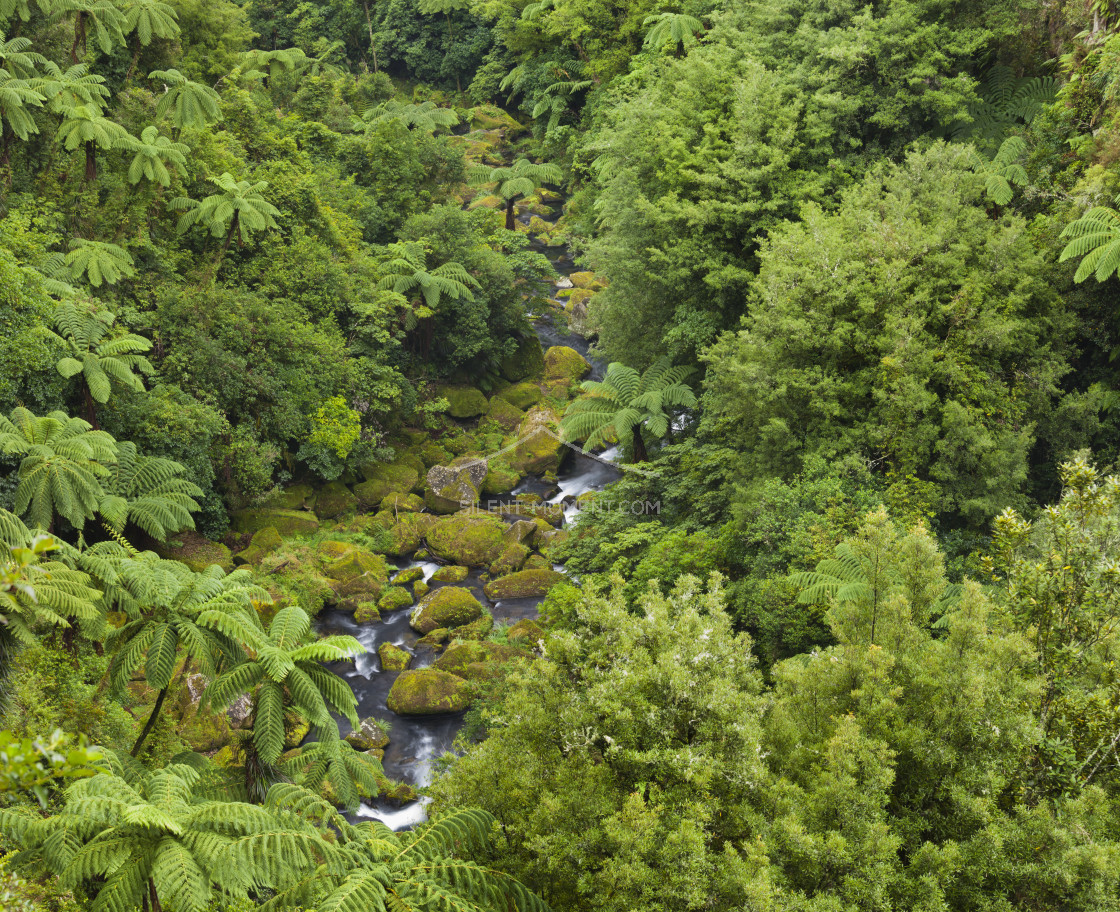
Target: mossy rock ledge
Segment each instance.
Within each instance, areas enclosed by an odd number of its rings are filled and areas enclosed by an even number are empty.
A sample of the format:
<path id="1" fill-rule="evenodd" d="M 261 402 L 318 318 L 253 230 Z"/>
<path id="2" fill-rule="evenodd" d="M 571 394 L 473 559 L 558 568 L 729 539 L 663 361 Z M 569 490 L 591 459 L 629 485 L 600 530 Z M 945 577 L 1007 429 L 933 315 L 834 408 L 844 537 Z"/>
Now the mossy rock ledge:
<path id="1" fill-rule="evenodd" d="M 430 715 L 462 712 L 470 706 L 469 684 L 458 676 L 433 668 L 401 672 L 390 690 L 387 701 L 388 708 L 399 715 Z"/>
<path id="2" fill-rule="evenodd" d="M 464 566 L 452 565 L 441 567 L 434 571 L 431 577 L 432 582 L 453 583 L 458 583 L 464 581 L 470 573 L 469 568 Z"/>
<path id="3" fill-rule="evenodd" d="M 520 382 L 496 394 L 497 397 L 504 400 L 520 410 L 528 409 L 540 402 L 543 396 L 541 389 L 535 382 Z"/>
<path id="4" fill-rule="evenodd" d="M 230 520 L 233 531 L 254 533 L 270 526 L 276 529 L 282 537 L 298 535 L 311 535 L 319 529 L 319 520 L 315 513 L 298 510 L 280 510 L 264 508 L 251 508 L 235 512 Z"/>
<path id="5" fill-rule="evenodd" d="M 515 647 L 483 641 L 453 644 L 435 661 L 434 667 L 468 680 L 483 680 L 495 677 L 500 673 L 500 666 L 520 658 L 531 659 L 531 654 Z"/>
<path id="6" fill-rule="evenodd" d="M 281 547 L 283 541 L 278 530 L 270 526 L 262 529 L 254 534 L 248 546 L 233 557 L 234 564 L 257 566 L 264 557 Z"/>
<path id="7" fill-rule="evenodd" d="M 423 598 L 413 611 L 410 620 L 411 626 L 423 635 L 440 628 L 454 628 L 468 624 L 480 618 L 484 612 L 483 606 L 468 589 L 451 586 L 445 586 L 433 591 Z"/>
<path id="8" fill-rule="evenodd" d="M 234 568 L 230 549 L 223 544 L 211 541 L 193 530 L 186 530 L 170 537 L 167 541 L 156 546 L 156 552 L 165 559 L 180 561 L 196 572 L 200 572 L 213 565 L 218 565 L 228 572 Z"/>
<path id="9" fill-rule="evenodd" d="M 341 481 L 333 481 L 328 483 L 318 491 L 315 501 L 315 511 L 317 516 L 323 519 L 334 519 L 348 512 L 354 511 L 358 504 L 358 499 Z"/>
<path id="10" fill-rule="evenodd" d="M 546 379 L 552 381 L 565 381 L 572 382 L 580 380 L 587 376 L 591 370 L 591 364 L 577 351 L 569 347 L 561 346 L 555 346 L 548 349 L 544 357 L 544 370 Z"/>
<path id="11" fill-rule="evenodd" d="M 378 602 L 378 607 L 381 612 L 390 612 L 411 606 L 414 603 L 412 597 L 406 588 L 396 585 L 392 585 L 382 594 Z"/>
<path id="12" fill-rule="evenodd" d="M 383 464 L 371 464 L 361 467 L 366 480 L 354 486 L 354 492 L 360 506 L 364 509 L 378 508 L 387 496 L 394 493 L 406 495 L 412 492 L 418 484 L 420 475 L 416 468 L 402 460 L 396 462 Z"/>
<path id="13" fill-rule="evenodd" d="M 500 555 L 503 548 L 502 535 L 506 526 L 499 517 L 482 514 L 457 514 L 439 519 L 427 532 L 427 543 L 432 552 L 442 559 L 452 563 L 469 567 L 488 567 Z"/>
<path id="14" fill-rule="evenodd" d="M 399 515 L 389 527 L 391 545 L 388 553 L 395 556 L 402 557 L 413 553 L 418 550 L 429 531 L 438 521 L 437 517 L 426 513 L 408 513 Z M 394 518 L 390 515 L 386 515 L 389 520 Z"/>
<path id="15" fill-rule="evenodd" d="M 455 419 L 467 419 L 477 417 L 485 414 L 488 408 L 488 401 L 485 395 L 479 390 L 467 387 L 443 387 L 438 390 L 438 394 L 446 399 L 449 404 L 448 413 Z"/>
<path id="16" fill-rule="evenodd" d="M 569 451 L 562 437 L 559 415 L 544 407 L 536 407 L 529 412 L 517 432 L 518 443 L 512 454 L 508 457 L 511 468 L 522 473 L 540 475 L 557 472 Z"/>
<path id="17" fill-rule="evenodd" d="M 549 569 L 547 570 L 522 570 L 491 581 L 484 587 L 485 595 L 493 601 L 512 598 L 544 597 L 553 586 L 565 581 L 566 577 L 562 573 Z"/>
<path id="18" fill-rule="evenodd" d="M 536 336 L 527 336 L 520 341 L 517 349 L 513 354 L 502 360 L 500 367 L 501 374 L 508 380 L 515 383 L 540 376 L 544 370 L 545 362 L 544 352 Z"/>

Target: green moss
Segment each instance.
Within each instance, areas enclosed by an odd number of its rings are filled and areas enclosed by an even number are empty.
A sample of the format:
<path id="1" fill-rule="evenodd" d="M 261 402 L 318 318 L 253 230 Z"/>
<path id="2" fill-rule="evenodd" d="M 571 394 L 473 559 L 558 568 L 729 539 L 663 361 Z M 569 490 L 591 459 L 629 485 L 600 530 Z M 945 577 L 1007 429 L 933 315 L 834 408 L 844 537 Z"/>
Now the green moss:
<path id="1" fill-rule="evenodd" d="M 248 546 L 242 551 L 233 557 L 234 564 L 256 566 L 266 556 L 282 546 L 283 541 L 278 531 L 273 527 L 265 527 L 254 534 Z"/>
<path id="2" fill-rule="evenodd" d="M 223 712 L 208 712 L 200 711 L 199 705 L 195 703 L 188 706 L 184 711 L 176 729 L 181 739 L 193 750 L 206 753 L 218 750 L 228 744 L 233 736 L 228 718 Z"/>
<path id="3" fill-rule="evenodd" d="M 451 631 L 447 628 L 437 628 L 418 640 L 418 645 L 439 648 L 443 646 L 451 637 Z"/>
<path id="4" fill-rule="evenodd" d="M 483 606 L 468 589 L 451 586 L 436 589 L 423 598 L 414 610 L 410 618 L 410 625 L 421 634 L 427 634 L 438 628 L 456 628 L 471 622 L 483 615 Z"/>
<path id="5" fill-rule="evenodd" d="M 494 601 L 511 598 L 540 597 L 546 595 L 553 586 L 566 580 L 564 574 L 550 570 L 522 570 L 496 580 L 491 580 L 485 587 L 486 597 Z"/>
<path id="6" fill-rule="evenodd" d="M 396 585 L 393 585 L 383 593 L 378 602 L 378 607 L 381 612 L 392 612 L 412 605 L 413 601 L 412 597 L 406 589 Z"/>
<path id="7" fill-rule="evenodd" d="M 546 380 L 560 380 L 572 382 L 580 380 L 591 372 L 591 365 L 581 354 L 572 348 L 561 346 L 555 346 L 548 349 L 544 357 L 544 371 Z"/>
<path id="8" fill-rule="evenodd" d="M 523 411 L 506 399 L 496 394 L 489 402 L 488 419 L 506 432 L 510 432 L 518 428 L 524 417 Z"/>
<path id="9" fill-rule="evenodd" d="M 507 544 L 522 544 L 530 547 L 537 534 L 537 524 L 529 519 L 520 519 L 509 525 L 503 534 L 503 541 Z"/>
<path id="10" fill-rule="evenodd" d="M 398 460 L 392 463 L 370 464 L 362 467 L 362 472 L 366 480 L 355 486 L 354 493 L 363 509 L 374 509 L 380 506 L 383 500 L 392 493 L 409 494 L 416 488 L 419 482 L 420 474 L 414 466 L 403 460 Z"/>
<path id="11" fill-rule="evenodd" d="M 287 510 L 302 510 L 309 507 L 314 498 L 314 488 L 308 484 L 296 484 L 274 492 L 267 497 L 261 505 L 265 508 Z"/>
<path id="12" fill-rule="evenodd" d="M 416 494 L 403 494 L 399 492 L 393 492 L 385 497 L 380 504 L 380 510 L 396 513 L 409 512 L 421 512 L 424 508 L 424 500 Z"/>
<path id="13" fill-rule="evenodd" d="M 388 553 L 397 556 L 405 556 L 413 553 L 418 549 L 432 527 L 437 522 L 437 518 L 429 514 L 419 513 L 408 513 L 399 515 L 389 529 L 391 540 L 391 546 Z"/>
<path id="14" fill-rule="evenodd" d="M 471 623 L 450 631 L 455 640 L 485 640 L 492 631 L 494 624 L 493 617 L 487 613 Z"/>
<path id="15" fill-rule="evenodd" d="M 531 658 L 531 654 L 517 648 L 483 641 L 452 644 L 434 663 L 435 668 L 468 680 L 476 680 L 492 678 L 500 673 L 501 666 L 517 660 Z"/>
<path id="16" fill-rule="evenodd" d="M 421 449 L 421 456 L 426 468 L 429 468 L 436 465 L 445 465 L 451 461 L 453 457 L 451 453 L 437 442 L 433 441 L 428 441 Z"/>
<path id="17" fill-rule="evenodd" d="M 521 410 L 525 410 L 539 403 L 543 395 L 540 388 L 536 383 L 528 382 L 519 382 L 495 395 Z"/>
<path id="18" fill-rule="evenodd" d="M 538 407 L 529 412 L 518 431 L 519 442 L 509 458 L 510 465 L 515 469 L 526 474 L 543 474 L 557 471 L 569 451 L 563 441 L 559 424 L 559 416 L 545 407 Z"/>
<path id="19" fill-rule="evenodd" d="M 453 418 L 462 419 L 477 417 L 486 413 L 488 406 L 486 396 L 479 390 L 467 387 L 441 387 L 438 391 L 438 395 L 446 398 L 450 406 L 448 412 Z"/>
<path id="20" fill-rule="evenodd" d="M 432 582 L 458 583 L 466 579 L 469 574 L 469 568 L 462 566 L 451 565 L 438 568 L 431 576 Z"/>
<path id="21" fill-rule="evenodd" d="M 358 604 L 353 613 L 354 621 L 359 624 L 364 624 L 379 623 L 381 620 L 381 616 L 378 606 L 372 601 L 366 601 Z"/>
<path id="22" fill-rule="evenodd" d="M 522 474 L 513 468 L 505 458 L 501 457 L 489 462 L 487 474 L 481 489 L 482 494 L 494 496 L 511 492 L 523 478 Z"/>
<path id="23" fill-rule="evenodd" d="M 305 511 L 263 509 L 253 508 L 235 512 L 231 519 L 231 527 L 238 532 L 255 532 L 272 525 L 283 537 L 312 534 L 319 529 L 318 517 L 313 513 Z"/>
<path id="24" fill-rule="evenodd" d="M 419 579 L 422 579 L 424 571 L 422 567 L 411 567 L 400 570 L 391 580 L 392 585 L 397 586 L 401 586 L 409 584 Z"/>
<path id="25" fill-rule="evenodd" d="M 507 635 L 507 639 L 510 644 L 522 644 L 531 648 L 536 648 L 537 644 L 544 639 L 546 635 L 544 630 L 536 621 L 529 619 L 522 619 L 510 628 Z"/>
<path id="26" fill-rule="evenodd" d="M 506 575 L 520 570 L 531 551 L 526 545 L 519 543 L 511 543 L 506 545 L 499 557 L 490 565 L 490 574 L 496 577 Z"/>
<path id="27" fill-rule="evenodd" d="M 541 376 L 545 365 L 544 354 L 539 341 L 535 336 L 527 336 L 520 342 L 516 351 L 501 362 L 500 369 L 502 376 L 514 383 Z"/>
<path id="28" fill-rule="evenodd" d="M 336 581 L 345 582 L 367 574 L 380 582 L 388 581 L 388 566 L 383 556 L 352 546 L 341 556 L 325 564 L 323 571 L 324 575 Z"/>
<path id="29" fill-rule="evenodd" d="M 523 132 L 527 132 L 528 128 L 518 122 L 507 112 L 492 104 L 482 104 L 471 109 L 468 113 L 469 122 L 474 130 L 488 131 L 498 131 L 506 137 L 511 138 Z"/>
<path id="30" fill-rule="evenodd" d="M 432 668 L 402 672 L 392 686 L 387 699 L 388 709 L 400 715 L 427 715 L 460 712 L 468 708 L 470 701 L 468 685 L 463 679 L 444 671 Z"/>
<path id="31" fill-rule="evenodd" d="M 486 515 L 457 514 L 439 519 L 428 531 L 427 540 L 432 551 L 444 560 L 470 567 L 487 567 L 498 557 L 502 549 L 502 537 L 505 527 L 499 518 Z"/>
<path id="32" fill-rule="evenodd" d="M 389 643 L 382 643 L 378 650 L 382 670 L 387 672 L 407 670 L 412 660 L 412 655 L 407 651 Z"/>
<path id="33" fill-rule="evenodd" d="M 176 534 L 169 541 L 155 545 L 155 550 L 163 558 L 180 561 L 196 572 L 202 571 L 213 565 L 217 565 L 228 571 L 233 569 L 233 560 L 229 548 L 219 543 L 211 541 L 193 530 L 187 530 Z M 241 531 L 256 531 L 255 528 Z"/>
<path id="34" fill-rule="evenodd" d="M 383 750 L 390 742 L 390 738 L 377 719 L 371 717 L 360 721 L 358 728 L 346 735 L 345 740 L 358 751 Z"/>
<path id="35" fill-rule="evenodd" d="M 298 747 L 308 735 L 311 727 L 310 722 L 297 713 L 289 712 L 284 716 L 285 734 L 285 747 L 290 749 Z"/>
<path id="36" fill-rule="evenodd" d="M 418 580 L 413 586 L 413 591 L 416 598 L 421 598 L 429 593 L 430 587 L 428 583 L 422 580 Z"/>
<path id="37" fill-rule="evenodd" d="M 319 490 L 315 499 L 315 514 L 322 519 L 333 519 L 346 513 L 354 511 L 358 504 L 358 499 L 341 481 L 333 481 L 328 483 Z"/>
<path id="38" fill-rule="evenodd" d="M 551 569 L 551 562 L 541 554 L 531 554 L 526 561 L 522 569 L 529 570 Z"/>

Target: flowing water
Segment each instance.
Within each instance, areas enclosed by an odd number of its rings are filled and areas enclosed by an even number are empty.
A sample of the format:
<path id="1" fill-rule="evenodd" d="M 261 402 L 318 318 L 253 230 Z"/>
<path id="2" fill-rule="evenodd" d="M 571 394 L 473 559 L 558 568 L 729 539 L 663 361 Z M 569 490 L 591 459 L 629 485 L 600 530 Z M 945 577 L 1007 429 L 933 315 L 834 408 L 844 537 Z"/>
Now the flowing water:
<path id="1" fill-rule="evenodd" d="M 363 719 L 371 716 L 388 723 L 390 740 L 382 763 L 388 776 L 420 789 L 431 782 L 435 760 L 449 751 L 462 724 L 462 714 L 421 717 L 401 717 L 388 710 L 386 703 L 388 693 L 399 672 L 382 671 L 377 653 L 380 644 L 390 643 L 413 653 L 412 669 L 430 666 L 436 657 L 434 649 L 418 646 L 419 634 L 409 626 L 409 607 L 384 615 L 380 623 L 360 625 L 351 616 L 334 610 L 320 615 L 320 632 L 354 635 L 369 651 L 351 663 L 339 663 L 329 666 L 350 684 L 359 701 L 358 716 Z M 618 450 L 610 450 L 598 457 L 571 452 L 553 485 L 531 477 L 520 485 L 515 493 L 541 493 L 549 502 L 565 504 L 565 521 L 570 523 L 576 511 L 575 500 L 582 493 L 599 490 L 619 477 L 619 471 L 611 462 Z M 479 571 L 474 571 L 458 586 L 469 586 L 476 597 L 488 607 L 496 623 L 511 624 L 525 618 L 536 618 L 541 598 L 515 599 L 492 602 L 485 597 Z M 601 378 L 604 365 L 589 356 L 589 341 L 571 332 L 561 319 L 550 315 L 534 323 L 543 347 L 563 345 L 577 350 L 592 363 L 592 377 Z M 377 818 L 394 829 L 405 829 L 423 821 L 426 816 L 424 798 L 399 808 L 381 801 L 361 806 L 356 816 Z M 576 269 L 564 247 L 540 247 L 562 276 Z M 418 561 L 400 565 L 423 568 L 425 581 L 429 581 L 438 564 Z M 342 734 L 348 733 L 347 722 L 341 721 Z M 556 302 L 557 285 L 553 287 L 550 297 Z"/>

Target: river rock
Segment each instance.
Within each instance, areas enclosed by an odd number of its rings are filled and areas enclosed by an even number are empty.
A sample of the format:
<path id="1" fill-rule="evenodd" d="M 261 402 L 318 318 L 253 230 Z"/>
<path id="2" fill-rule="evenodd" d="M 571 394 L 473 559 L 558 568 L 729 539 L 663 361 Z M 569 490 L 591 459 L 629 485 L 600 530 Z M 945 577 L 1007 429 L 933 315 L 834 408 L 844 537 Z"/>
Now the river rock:
<path id="1" fill-rule="evenodd" d="M 394 584 L 384 591 L 377 604 L 379 611 L 387 613 L 409 607 L 413 604 L 413 600 L 407 589 Z"/>
<path id="2" fill-rule="evenodd" d="M 247 565 L 256 566 L 268 555 L 282 546 L 283 541 L 278 531 L 273 527 L 269 526 L 255 532 L 248 546 L 232 558 L 236 565 Z"/>
<path id="3" fill-rule="evenodd" d="M 532 659 L 531 654 L 515 647 L 488 642 L 479 642 L 453 643 L 435 662 L 433 667 L 468 680 L 482 680 L 491 679 L 500 675 L 500 666 L 519 659 Z"/>
<path id="4" fill-rule="evenodd" d="M 312 486 L 308 484 L 295 484 L 273 492 L 266 497 L 261 506 L 265 508 L 288 510 L 297 510 L 310 509 L 315 493 Z"/>
<path id="5" fill-rule="evenodd" d="M 419 579 L 423 579 L 424 570 L 420 565 L 415 567 L 409 567 L 401 570 L 392 577 L 391 582 L 392 586 L 403 586 L 414 582 Z"/>
<path id="6" fill-rule="evenodd" d="M 528 520 L 517 520 L 508 527 L 503 534 L 503 542 L 507 544 L 514 544 L 531 545 L 537 532 L 537 527 L 535 523 Z"/>
<path id="7" fill-rule="evenodd" d="M 459 457 L 446 466 L 441 465 L 433 466 L 427 473 L 428 490 L 425 494 L 425 503 L 434 513 L 449 514 L 477 503 L 481 486 L 487 475 L 487 460 L 474 457 Z"/>
<path id="8" fill-rule="evenodd" d="M 484 514 L 458 514 L 439 518 L 427 531 L 427 541 L 430 548 L 437 556 L 453 563 L 470 567 L 487 567 L 500 555 L 503 545 L 502 540 L 505 524 L 497 517 Z"/>
<path id="9" fill-rule="evenodd" d="M 213 565 L 218 565 L 228 572 L 234 568 L 230 549 L 224 545 L 210 540 L 194 530 L 185 530 L 175 534 L 168 542 L 158 543 L 154 549 L 162 558 L 180 561 L 196 572 L 200 572 Z"/>
<path id="10" fill-rule="evenodd" d="M 489 469 L 481 489 L 481 494 L 493 496 L 510 493 L 522 480 L 523 474 L 512 468 L 505 456 L 489 460 L 488 465 Z"/>
<path id="11" fill-rule="evenodd" d="M 547 380 L 572 382 L 580 380 L 588 375 L 591 370 L 591 365 L 580 353 L 570 347 L 560 346 L 553 346 L 545 354 L 545 376 Z"/>
<path id="12" fill-rule="evenodd" d="M 497 395 L 491 398 L 488 411 L 488 418 L 506 431 L 513 431 L 519 426 L 524 417 L 523 411 L 507 400 Z"/>
<path id="13" fill-rule="evenodd" d="M 495 395 L 521 410 L 525 410 L 539 403 L 544 395 L 537 383 L 527 382 L 519 382 Z"/>
<path id="14" fill-rule="evenodd" d="M 363 575 L 370 575 L 379 582 L 388 582 L 388 566 L 384 557 L 351 545 L 348 550 L 338 557 L 325 563 L 323 573 L 326 577 L 339 582 L 347 582 Z"/>
<path id="15" fill-rule="evenodd" d="M 323 486 L 317 493 L 315 501 L 315 513 L 322 519 L 333 519 L 355 509 L 358 503 L 358 499 L 341 481 L 332 481 Z"/>
<path id="16" fill-rule="evenodd" d="M 403 494 L 399 492 L 393 492 L 385 497 L 380 504 L 380 511 L 388 511 L 395 514 L 405 512 L 421 512 L 424 508 L 424 500 L 416 494 Z"/>
<path id="17" fill-rule="evenodd" d="M 354 487 L 354 493 L 363 509 L 371 509 L 379 507 L 384 499 L 393 492 L 405 495 L 411 493 L 418 484 L 420 475 L 415 466 L 400 459 L 393 463 L 369 464 L 362 467 L 362 472 L 366 480 Z"/>
<path id="18" fill-rule="evenodd" d="M 435 582 L 454 583 L 461 582 L 466 579 L 469 574 L 469 568 L 462 566 L 451 565 L 438 568 L 431 576 L 431 580 Z"/>
<path id="19" fill-rule="evenodd" d="M 318 518 L 315 513 L 299 510 L 282 510 L 259 508 L 251 508 L 235 512 L 231 518 L 231 528 L 237 532 L 255 532 L 270 526 L 276 529 L 282 537 L 297 535 L 311 535 L 320 528 Z"/>
<path id="20" fill-rule="evenodd" d="M 545 638 L 545 631 L 537 622 L 531 619 L 522 619 L 510 628 L 507 635 L 507 639 L 510 644 L 525 645 L 535 649 Z"/>
<path id="21" fill-rule="evenodd" d="M 390 739 L 376 719 L 371 717 L 361 721 L 357 729 L 348 734 L 345 739 L 354 748 L 361 751 L 382 750 L 390 743 Z"/>
<path id="22" fill-rule="evenodd" d="M 540 376 L 544 368 L 544 354 L 538 338 L 534 335 L 524 337 L 519 343 L 518 347 L 514 353 L 501 361 L 500 366 L 500 371 L 503 377 L 512 382 L 516 383 L 533 377 Z"/>
<path id="23" fill-rule="evenodd" d="M 484 588 L 486 596 L 493 601 L 512 598 L 542 597 L 555 585 L 565 581 L 565 577 L 562 573 L 552 570 L 522 570 L 488 582 Z"/>
<path id="24" fill-rule="evenodd" d="M 431 528 L 438 522 L 437 517 L 424 513 L 408 513 L 400 514 L 388 529 L 391 541 L 388 553 L 394 556 L 401 557 L 412 554 L 417 551 Z M 392 520 L 391 514 L 388 518 Z"/>
<path id="25" fill-rule="evenodd" d="M 490 565 L 489 571 L 492 577 L 498 577 L 510 574 L 521 569 L 530 552 L 529 546 L 519 543 L 511 543 L 506 545 L 499 557 Z"/>
<path id="26" fill-rule="evenodd" d="M 446 586 L 434 590 L 422 599 L 413 611 L 410 620 L 411 626 L 423 635 L 439 628 L 454 628 L 468 624 L 482 616 L 484 612 L 483 606 L 468 589 L 451 586 Z"/>
<path id="27" fill-rule="evenodd" d="M 403 671 L 408 669 L 413 656 L 408 652 L 393 644 L 387 643 L 382 643 L 377 651 L 383 671 Z"/>
<path id="28" fill-rule="evenodd" d="M 449 404 L 448 412 L 453 418 L 466 419 L 484 415 L 488 408 L 488 402 L 486 396 L 479 390 L 467 387 L 443 387 L 438 390 L 438 394 L 446 399 Z"/>
<path id="29" fill-rule="evenodd" d="M 460 712 L 468 708 L 470 703 L 469 686 L 465 680 L 450 673 L 433 668 L 402 672 L 392 686 L 387 699 L 388 708 L 399 715 L 427 715 Z"/>
<path id="30" fill-rule="evenodd" d="M 568 450 L 561 434 L 558 415 L 545 407 L 536 407 L 529 412 L 518 430 L 519 442 L 508 458 L 512 468 L 525 474 L 556 473 Z"/>

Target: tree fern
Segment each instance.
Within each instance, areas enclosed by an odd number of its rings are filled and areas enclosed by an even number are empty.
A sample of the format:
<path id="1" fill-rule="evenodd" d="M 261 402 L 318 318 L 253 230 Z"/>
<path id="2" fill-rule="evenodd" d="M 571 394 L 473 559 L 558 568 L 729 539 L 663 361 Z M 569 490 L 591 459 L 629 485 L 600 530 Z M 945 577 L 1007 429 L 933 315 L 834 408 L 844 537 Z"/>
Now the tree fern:
<path id="1" fill-rule="evenodd" d="M 999 205 L 1005 205 L 1013 199 L 1012 184 L 1025 185 L 1028 181 L 1027 173 L 1019 162 L 1026 151 L 1026 144 L 1021 137 L 1013 136 L 1004 140 L 993 158 L 989 159 L 972 147 L 968 148 L 968 161 L 973 170 L 985 178 L 985 193 L 991 200 Z"/>
<path id="2" fill-rule="evenodd" d="M 1056 100 L 1059 87 L 1058 81 L 1052 77 L 1016 77 L 1011 69 L 998 64 L 989 70 L 977 90 L 981 100 L 969 108 L 969 121 L 956 124 L 949 128 L 949 134 L 954 141 L 974 143 L 982 149 L 999 147 L 1011 130 L 1031 122 L 1042 109 Z"/>
<path id="3" fill-rule="evenodd" d="M 173 124 L 179 130 L 191 128 L 202 129 L 220 120 L 222 115 L 220 97 L 216 91 L 208 86 L 194 82 L 175 69 L 152 71 L 148 77 L 151 81 L 163 83 L 163 91 L 157 100 L 156 115 L 159 120 L 169 116 Z"/>
<path id="4" fill-rule="evenodd" d="M 419 103 L 406 103 L 390 100 L 373 109 L 362 118 L 363 124 L 375 124 L 394 121 L 402 123 L 408 128 L 430 133 L 434 133 L 440 128 L 446 128 L 459 124 L 459 117 L 451 108 L 443 108 L 430 101 Z"/>
<path id="5" fill-rule="evenodd" d="M 653 16 L 647 17 L 642 24 L 648 28 L 644 43 L 647 48 L 661 50 L 667 47 L 676 52 L 697 42 L 697 37 L 704 29 L 703 23 L 695 17 L 683 13 L 666 12 Z"/>
<path id="6" fill-rule="evenodd" d="M 1104 282 L 1120 269 L 1120 214 L 1110 207 L 1098 206 L 1092 208 L 1062 231 L 1061 238 L 1070 238 L 1059 259 L 1060 263 L 1077 256 L 1082 258 L 1074 277 L 1077 284 L 1092 276 L 1099 282 Z"/>
<path id="7" fill-rule="evenodd" d="M 550 163 L 535 163 L 525 158 L 518 158 L 512 165 L 499 167 L 477 166 L 468 175 L 475 185 L 493 185 L 494 192 L 506 202 L 506 230 L 515 230 L 515 207 L 517 200 L 529 196 L 546 183 L 559 183 L 563 176 L 560 167 Z"/>
<path id="8" fill-rule="evenodd" d="M 123 533 L 128 523 L 132 522 L 157 541 L 165 541 L 172 533 L 195 528 L 191 512 L 200 509 L 195 498 L 203 496 L 201 489 L 183 477 L 185 470 L 180 464 L 169 459 L 140 455 L 134 443 L 118 443 L 116 460 L 103 484 L 105 494 L 97 509 L 107 524 L 118 533 Z"/>

